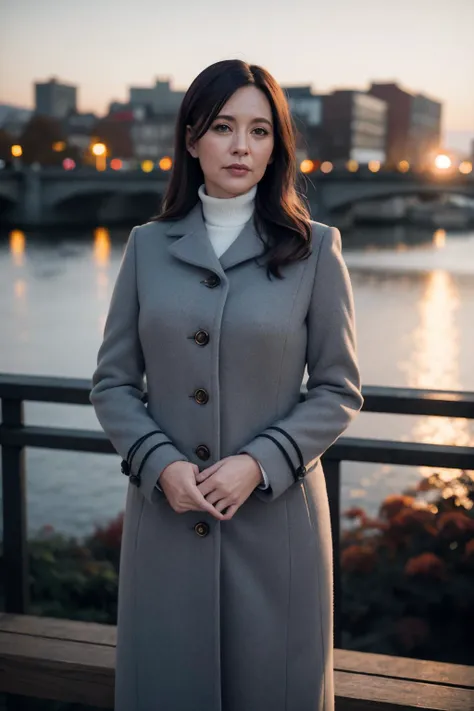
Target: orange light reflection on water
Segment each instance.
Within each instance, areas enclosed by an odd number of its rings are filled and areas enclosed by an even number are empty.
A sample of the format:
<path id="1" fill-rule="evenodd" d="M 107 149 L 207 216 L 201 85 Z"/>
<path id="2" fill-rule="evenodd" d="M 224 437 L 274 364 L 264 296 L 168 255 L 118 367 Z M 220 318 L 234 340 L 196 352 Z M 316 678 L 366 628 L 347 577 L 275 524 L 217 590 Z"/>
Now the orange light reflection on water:
<path id="1" fill-rule="evenodd" d="M 110 260 L 111 244 L 109 229 L 103 227 L 99 227 L 94 230 L 94 261 L 99 266 L 107 266 Z"/>
<path id="2" fill-rule="evenodd" d="M 411 335 L 412 350 L 410 360 L 401 367 L 406 373 L 408 386 L 421 389 L 462 390 L 459 371 L 459 331 L 456 318 L 460 303 L 458 288 L 451 274 L 442 270 L 435 270 L 426 277 L 425 289 L 419 304 L 419 320 L 418 325 Z M 444 445 L 473 446 L 474 440 L 467 420 L 444 417 L 422 416 L 417 419 L 410 436 L 411 441 Z M 453 481 L 453 485 L 460 474 L 460 470 L 437 468 L 436 469 L 445 481 Z M 420 467 L 422 476 L 431 476 L 432 468 Z M 463 504 L 470 508 L 470 502 L 464 500 Z"/>
<path id="3" fill-rule="evenodd" d="M 103 309 L 103 313 L 100 314 L 98 319 L 99 333 L 103 334 L 107 309 L 109 300 L 109 281 L 108 269 L 110 264 L 111 246 L 110 231 L 104 227 L 99 227 L 94 230 L 94 235 L 93 258 L 96 269 L 96 275 L 97 297 L 99 304 L 99 308 Z"/>
<path id="4" fill-rule="evenodd" d="M 24 262 L 25 251 L 26 245 L 26 240 L 24 232 L 20 230 L 12 230 L 9 235 L 9 243 L 10 251 L 14 265 L 19 267 L 23 266 Z"/>

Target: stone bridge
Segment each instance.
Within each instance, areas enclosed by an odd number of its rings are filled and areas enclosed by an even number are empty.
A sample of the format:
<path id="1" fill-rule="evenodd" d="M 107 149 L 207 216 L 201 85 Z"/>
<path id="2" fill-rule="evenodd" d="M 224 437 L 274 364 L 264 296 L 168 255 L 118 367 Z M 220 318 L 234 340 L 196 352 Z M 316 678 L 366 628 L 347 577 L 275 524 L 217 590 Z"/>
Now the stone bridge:
<path id="1" fill-rule="evenodd" d="M 131 220 L 142 222 L 157 213 L 170 174 L 157 170 L 147 174 L 141 171 L 118 171 L 108 170 L 103 172 L 82 168 L 71 171 L 56 169 L 0 171 L 0 220 L 7 225 L 33 225 L 97 223 L 108 219 L 112 221 Z M 345 170 L 324 174 L 317 172 L 302 177 L 303 190 L 307 195 L 313 215 L 320 219 L 334 211 L 342 211 L 361 201 L 386 199 L 391 197 L 453 194 L 474 198 L 474 175 L 439 175 L 389 172 L 371 173 L 365 169 L 351 174 Z"/>

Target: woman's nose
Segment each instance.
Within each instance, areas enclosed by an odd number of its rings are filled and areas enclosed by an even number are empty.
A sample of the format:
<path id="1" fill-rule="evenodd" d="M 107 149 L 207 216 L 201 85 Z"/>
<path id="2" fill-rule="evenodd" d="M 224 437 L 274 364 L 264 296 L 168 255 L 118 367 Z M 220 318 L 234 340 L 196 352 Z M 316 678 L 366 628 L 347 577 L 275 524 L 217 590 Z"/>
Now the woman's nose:
<path id="1" fill-rule="evenodd" d="M 244 154 L 248 153 L 248 138 L 246 133 L 240 133 L 236 132 L 234 135 L 233 153 L 240 155 L 244 155 Z"/>

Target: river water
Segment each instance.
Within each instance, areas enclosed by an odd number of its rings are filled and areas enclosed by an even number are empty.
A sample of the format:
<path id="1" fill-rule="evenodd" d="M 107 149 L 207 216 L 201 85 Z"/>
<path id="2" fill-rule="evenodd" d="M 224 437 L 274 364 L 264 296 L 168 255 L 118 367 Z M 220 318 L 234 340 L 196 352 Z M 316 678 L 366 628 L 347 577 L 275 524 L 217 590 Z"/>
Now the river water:
<path id="1" fill-rule="evenodd" d="M 359 357 L 363 384 L 474 391 L 474 231 L 458 233 L 414 227 L 363 227 L 342 232 L 344 255 L 351 274 L 356 306 Z M 91 378 L 113 285 L 129 228 L 99 228 L 74 231 L 39 232 L 14 230 L 0 234 L 0 372 Z M 28 493 L 28 523 L 30 534 L 46 524 L 69 534 L 82 535 L 115 516 L 123 508 L 127 479 L 120 473 L 118 457 L 29 449 L 26 454 Z M 347 431 L 347 435 L 474 446 L 474 422 L 444 418 L 385 415 L 362 413 Z M 381 501 L 388 493 L 398 493 L 431 470 L 396 466 L 344 463 L 342 467 L 342 506 L 361 506 L 374 515 Z M 33 404 L 24 407 L 28 424 L 92 428 L 99 426 L 91 407 Z M 448 478 L 457 472 L 444 472 Z"/>

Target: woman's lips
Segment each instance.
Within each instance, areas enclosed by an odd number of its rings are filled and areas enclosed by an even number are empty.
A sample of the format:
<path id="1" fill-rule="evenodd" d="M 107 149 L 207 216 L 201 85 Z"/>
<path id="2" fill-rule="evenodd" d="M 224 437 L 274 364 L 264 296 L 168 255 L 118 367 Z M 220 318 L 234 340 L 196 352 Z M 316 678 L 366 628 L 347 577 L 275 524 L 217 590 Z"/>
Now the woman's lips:
<path id="1" fill-rule="evenodd" d="M 231 166 L 225 169 L 232 175 L 238 177 L 244 176 L 248 174 L 250 172 L 249 169 L 244 167 Z"/>

